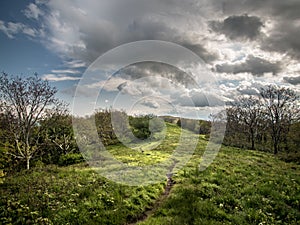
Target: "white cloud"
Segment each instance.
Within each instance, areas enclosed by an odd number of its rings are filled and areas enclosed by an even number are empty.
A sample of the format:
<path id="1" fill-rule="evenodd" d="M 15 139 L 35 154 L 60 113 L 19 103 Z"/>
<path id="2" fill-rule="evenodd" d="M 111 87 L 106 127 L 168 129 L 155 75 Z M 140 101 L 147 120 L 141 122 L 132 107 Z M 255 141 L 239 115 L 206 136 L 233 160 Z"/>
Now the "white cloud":
<path id="1" fill-rule="evenodd" d="M 40 16 L 44 14 L 43 11 L 39 9 L 39 8 L 36 4 L 32 3 L 30 3 L 24 11 L 24 15 L 28 18 L 32 18 L 37 20 L 39 17 Z"/>
<path id="2" fill-rule="evenodd" d="M 88 88 L 95 89 L 95 88 L 99 89 L 103 89 L 107 91 L 119 91 L 118 87 L 122 84 L 127 82 L 128 81 L 124 79 L 119 77 L 113 77 L 107 80 L 104 80 L 92 83 L 86 86 Z"/>
<path id="3" fill-rule="evenodd" d="M 74 77 L 63 74 L 45 74 L 41 77 L 45 80 L 58 82 L 59 81 L 74 81 L 82 79 L 79 77 Z"/>
<path id="4" fill-rule="evenodd" d="M 192 49 L 206 60 L 212 60 L 216 57 L 204 48 L 204 44 L 210 44 L 205 41 L 205 23 L 196 7 L 198 3 L 192 0 L 187 4 L 177 0 L 167 1 L 169 0 L 155 0 L 151 1 L 141 0 L 125 0 L 121 2 L 117 0 L 106 0 L 98 1 L 92 0 L 75 2 L 70 0 L 58 1 L 59 0 L 45 1 L 36 0 L 35 3 L 30 3 L 23 12 L 28 18 L 32 18 L 38 21 L 39 25 L 38 31 L 26 29 L 24 33 L 31 36 L 39 36 L 41 42 L 48 48 L 64 57 L 71 59 L 80 60 L 88 64 L 92 62 L 99 56 L 112 48 L 121 44 L 139 40 L 150 39 L 156 39 L 176 42 Z M 20 31 L 2 29 L 7 35 L 11 38 Z M 185 14 L 190 12 L 191 19 Z M 206 14 L 206 10 L 200 10 L 201 12 Z M 195 34 L 196 30 L 202 31 Z M 187 29 L 180 29 L 184 26 Z M 199 38 L 199 35 L 204 38 Z"/>
<path id="5" fill-rule="evenodd" d="M 24 27 L 22 31 L 23 33 L 29 36 L 33 37 L 37 37 L 38 33 L 39 32 L 33 29 L 28 27 Z"/>
<path id="6" fill-rule="evenodd" d="M 23 33 L 29 36 L 33 37 L 37 37 L 39 33 L 38 31 L 25 25 L 22 23 L 17 23 L 11 22 L 5 23 L 4 21 L 0 20 L 0 31 L 1 31 L 6 34 L 8 38 L 13 39 L 15 36 L 16 35 L 20 33 Z"/>
<path id="7" fill-rule="evenodd" d="M 77 70 L 68 69 L 64 69 L 66 70 L 53 70 L 50 72 L 54 73 L 65 74 L 67 73 L 68 74 L 78 74 L 81 72 Z"/>
<path id="8" fill-rule="evenodd" d="M 68 61 L 64 62 L 64 63 L 66 67 L 75 69 L 76 68 L 81 68 L 86 67 L 86 63 L 80 60 L 71 60 L 73 61 Z"/>
<path id="9" fill-rule="evenodd" d="M 141 103 L 141 104 L 150 108 L 158 109 L 160 106 L 160 104 L 156 101 L 154 99 L 146 98 L 148 99 L 144 99 Z"/>

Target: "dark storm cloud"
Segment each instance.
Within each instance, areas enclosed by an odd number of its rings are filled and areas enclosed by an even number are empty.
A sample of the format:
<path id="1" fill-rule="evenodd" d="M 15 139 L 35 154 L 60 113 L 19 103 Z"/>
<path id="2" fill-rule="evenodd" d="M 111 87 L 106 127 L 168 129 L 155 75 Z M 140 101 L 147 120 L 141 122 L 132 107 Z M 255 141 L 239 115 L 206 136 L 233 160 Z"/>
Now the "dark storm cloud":
<path id="1" fill-rule="evenodd" d="M 273 73 L 273 76 L 274 75 L 281 71 L 281 67 L 279 63 L 278 62 L 274 63 L 272 63 L 264 59 L 256 57 L 250 55 L 245 62 L 236 64 L 224 64 L 216 65 L 216 71 L 220 73 L 231 73 L 235 74 L 242 73 L 250 73 L 255 76 L 261 76 L 265 74 L 263 73 Z"/>
<path id="2" fill-rule="evenodd" d="M 48 9 L 40 15 L 40 21 L 42 22 L 46 40 L 42 42 L 51 50 L 75 59 L 79 59 L 89 64 L 93 62 L 99 56 L 113 48 L 126 43 L 143 40 L 160 40 L 173 42 L 187 47 L 208 63 L 216 59 L 216 55 L 210 52 L 201 41 L 201 39 L 193 37 L 192 33 L 195 25 L 199 24 L 203 25 L 202 20 L 190 20 L 190 17 L 206 11 L 200 7 L 198 2 L 194 0 L 188 0 L 184 1 L 178 0 L 115 0 L 89 0 L 88 4 L 84 1 L 77 1 L 67 0 L 63 1 L 53 0 L 44 4 L 43 7 L 36 5 L 38 7 Z M 192 31 L 187 27 L 192 26 Z"/>
<path id="3" fill-rule="evenodd" d="M 135 20 L 128 26 L 126 39 L 124 38 L 127 42 L 131 41 L 144 40 L 159 40 L 170 41 L 176 43 L 185 47 L 192 51 L 200 57 L 203 61 L 207 62 L 211 62 L 217 59 L 217 56 L 213 53 L 209 52 L 203 45 L 204 44 L 197 43 L 193 40 L 189 39 L 187 34 L 181 34 L 178 28 L 173 28 L 167 24 L 162 21 L 158 21 L 146 19 L 142 19 L 138 20 Z"/>
<path id="4" fill-rule="evenodd" d="M 281 23 L 283 24 L 277 26 L 277 28 L 273 30 L 267 39 L 263 42 L 262 47 L 263 49 L 271 51 L 275 51 L 290 55 L 294 58 L 299 59 L 300 59 L 300 25 Z"/>
<path id="5" fill-rule="evenodd" d="M 182 96 L 176 96 L 176 99 L 174 99 L 175 103 L 181 105 L 181 106 L 192 107 L 205 107 L 212 106 L 210 107 L 217 106 L 221 106 L 225 103 L 218 97 L 211 93 L 206 93 L 199 91 L 191 91 L 190 93 L 181 95 Z"/>
<path id="6" fill-rule="evenodd" d="M 300 18 L 300 0 L 287 0 L 283 1 L 277 0 L 246 0 L 241 2 L 240 0 L 225 0 L 221 2 L 217 0 L 214 0 L 214 4 L 218 4 L 215 2 L 220 2 L 222 5 L 222 10 L 225 15 L 232 15 L 236 14 L 245 13 L 258 16 L 267 20 L 272 23 L 272 28 L 266 33 L 266 37 L 261 40 L 260 44 L 262 49 L 268 51 L 273 51 L 281 53 L 286 54 L 298 60 L 300 59 L 300 26 L 299 22 Z"/>
<path id="7" fill-rule="evenodd" d="M 216 21 L 211 22 L 211 27 L 214 31 L 225 34 L 225 35 L 231 39 L 251 39 L 251 40 L 255 38 L 260 34 L 260 30 L 263 25 L 263 23 L 260 18 L 255 16 L 242 15 L 240 16 L 231 16 L 227 18 L 223 21 L 222 22 Z"/>
<path id="8" fill-rule="evenodd" d="M 188 41 L 181 42 L 179 41 L 178 43 L 192 51 L 196 54 L 205 62 L 208 62 L 206 63 L 212 62 L 218 58 L 216 54 L 210 52 L 200 44 L 196 44 L 191 42 L 186 42 Z"/>
<path id="9" fill-rule="evenodd" d="M 284 77 L 284 81 L 293 85 L 297 85 L 300 84 L 300 76 L 296 77 Z"/>
<path id="10" fill-rule="evenodd" d="M 120 83 L 122 84 L 118 85 L 117 89 L 120 91 L 121 91 L 127 86 L 127 82 L 123 82 L 125 83 Z"/>
<path id="11" fill-rule="evenodd" d="M 285 18 L 289 20 L 292 19 L 299 18 L 300 1 L 296 0 L 287 0 L 283 1 L 279 0 L 246 0 L 242 1 L 238 0 L 225 0 L 221 1 L 217 0 L 213 0 L 216 5 L 218 1 L 222 6 L 223 13 L 230 15 L 243 12 L 248 13 L 255 12 L 261 15 L 265 15 L 267 16 L 271 15 L 273 16 Z"/>
<path id="12" fill-rule="evenodd" d="M 192 77 L 187 74 L 181 70 L 173 66 L 162 63 L 152 62 L 141 62 L 143 63 L 139 63 L 128 66 L 120 70 L 116 75 L 117 75 L 124 79 L 134 80 L 151 76 L 161 76 L 161 77 L 169 79 L 169 80 L 183 85 L 187 87 L 194 84 L 195 82 Z"/>

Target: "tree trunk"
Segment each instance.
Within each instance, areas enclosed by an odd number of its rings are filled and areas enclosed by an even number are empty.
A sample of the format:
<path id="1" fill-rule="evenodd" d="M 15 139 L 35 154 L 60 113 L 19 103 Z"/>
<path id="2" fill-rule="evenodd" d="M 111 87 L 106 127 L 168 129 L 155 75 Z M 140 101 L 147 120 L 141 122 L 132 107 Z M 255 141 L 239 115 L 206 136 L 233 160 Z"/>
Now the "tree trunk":
<path id="1" fill-rule="evenodd" d="M 274 141 L 274 154 L 276 155 L 278 153 L 278 149 L 279 147 L 277 141 Z"/>
<path id="2" fill-rule="evenodd" d="M 278 149 L 276 145 L 274 147 L 274 154 L 276 155 L 278 153 Z"/>
<path id="3" fill-rule="evenodd" d="M 26 159 L 26 169 L 29 170 L 30 168 L 30 158 L 28 156 Z"/>
<path id="4" fill-rule="evenodd" d="M 251 143 L 251 150 L 255 150 L 255 147 L 254 138 L 252 138 Z"/>
<path id="5" fill-rule="evenodd" d="M 254 132 L 251 128 L 251 150 L 255 150 L 255 143 L 254 136 Z"/>

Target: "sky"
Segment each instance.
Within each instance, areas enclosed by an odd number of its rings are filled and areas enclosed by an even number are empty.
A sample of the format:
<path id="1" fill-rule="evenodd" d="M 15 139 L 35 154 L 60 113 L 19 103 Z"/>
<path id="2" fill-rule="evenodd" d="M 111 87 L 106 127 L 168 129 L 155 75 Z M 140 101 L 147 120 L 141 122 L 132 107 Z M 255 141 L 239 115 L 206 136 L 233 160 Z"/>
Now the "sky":
<path id="1" fill-rule="evenodd" d="M 36 73 L 59 89 L 58 96 L 69 104 L 75 115 L 89 114 L 97 108 L 121 108 L 132 114 L 148 113 L 178 115 L 195 117 L 194 112 L 203 119 L 211 113 L 221 109 L 229 102 L 240 96 L 258 95 L 260 88 L 270 84 L 274 84 L 291 88 L 300 93 L 300 0 L 294 0 L 158 0 L 24 0 L 1 0 L 0 5 L 0 70 L 12 75 L 29 76 Z M 195 62 L 192 53 L 200 59 Z"/>

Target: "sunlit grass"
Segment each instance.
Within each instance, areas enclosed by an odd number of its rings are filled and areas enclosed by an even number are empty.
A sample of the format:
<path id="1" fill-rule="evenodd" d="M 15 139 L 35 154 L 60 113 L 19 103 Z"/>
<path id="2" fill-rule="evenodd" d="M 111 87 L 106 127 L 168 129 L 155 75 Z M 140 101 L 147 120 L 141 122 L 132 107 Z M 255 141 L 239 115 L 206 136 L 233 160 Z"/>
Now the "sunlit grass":
<path id="1" fill-rule="evenodd" d="M 197 153 L 184 169 L 174 177 L 176 184 L 169 197 L 159 210 L 151 217 L 139 224 L 252 224 L 299 224 L 300 218 L 300 169 L 298 165 L 283 162 L 271 154 L 254 151 L 248 151 L 227 147 L 223 147 L 215 161 L 208 169 L 201 173 L 196 170 L 200 159 Z"/>
<path id="2" fill-rule="evenodd" d="M 152 215 L 140 224 L 237 224 L 299 224 L 300 218 L 300 166 L 292 163 L 286 163 L 268 153 L 244 150 L 223 146 L 214 162 L 205 171 L 199 172 L 198 167 L 207 143 L 204 136 L 200 136 L 196 150 L 190 161 L 172 177 L 176 183 L 167 199 L 163 203 Z M 163 192 L 166 180 L 158 184 L 152 184 L 148 186 L 128 186 L 115 183 L 103 177 L 97 173 L 97 168 L 91 168 L 86 162 L 76 165 L 60 167 L 50 165 L 43 168 L 34 168 L 30 171 L 23 171 L 12 176 L 6 176 L 0 187 L 0 224 L 124 224 L 136 220 L 146 209 L 150 208 Z M 157 143 L 145 143 L 132 149 L 119 145 L 111 146 L 106 149 L 119 161 L 132 165 L 147 166 L 167 161 L 177 147 L 181 130 L 176 125 L 168 124 L 165 138 L 160 145 L 152 149 Z M 113 162 L 107 160 L 106 165 L 113 167 Z"/>

